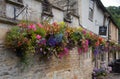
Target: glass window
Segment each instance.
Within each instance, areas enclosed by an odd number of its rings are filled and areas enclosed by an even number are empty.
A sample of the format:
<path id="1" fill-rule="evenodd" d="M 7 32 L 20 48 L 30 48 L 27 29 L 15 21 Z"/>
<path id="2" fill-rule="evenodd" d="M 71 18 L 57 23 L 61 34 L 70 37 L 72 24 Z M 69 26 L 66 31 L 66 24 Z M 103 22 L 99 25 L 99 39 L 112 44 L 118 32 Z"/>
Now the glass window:
<path id="1" fill-rule="evenodd" d="M 89 7 L 89 19 L 92 20 L 93 20 L 94 7 L 94 0 L 90 0 Z"/>

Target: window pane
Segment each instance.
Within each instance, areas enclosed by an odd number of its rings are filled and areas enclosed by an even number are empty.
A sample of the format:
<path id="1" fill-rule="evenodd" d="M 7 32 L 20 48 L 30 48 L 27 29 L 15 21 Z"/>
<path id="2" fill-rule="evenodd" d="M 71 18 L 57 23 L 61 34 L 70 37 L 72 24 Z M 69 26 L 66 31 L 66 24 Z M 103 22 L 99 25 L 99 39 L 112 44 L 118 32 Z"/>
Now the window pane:
<path id="1" fill-rule="evenodd" d="M 89 7 L 93 9 L 94 7 L 94 2 L 95 1 L 91 0 L 90 1 Z"/>
<path id="2" fill-rule="evenodd" d="M 90 0 L 89 7 L 89 19 L 93 20 L 91 19 L 93 19 L 93 15 L 94 5 L 94 0 Z"/>
<path id="3" fill-rule="evenodd" d="M 93 9 L 89 8 L 89 19 L 93 19 Z"/>

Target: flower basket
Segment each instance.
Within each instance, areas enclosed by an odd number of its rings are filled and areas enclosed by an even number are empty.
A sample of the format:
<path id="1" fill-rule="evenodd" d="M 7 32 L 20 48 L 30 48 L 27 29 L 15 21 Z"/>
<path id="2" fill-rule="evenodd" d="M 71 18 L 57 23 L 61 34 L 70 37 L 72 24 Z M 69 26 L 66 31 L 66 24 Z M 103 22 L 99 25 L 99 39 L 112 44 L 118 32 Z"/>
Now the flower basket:
<path id="1" fill-rule="evenodd" d="M 14 27 L 7 33 L 6 38 L 6 42 L 5 40 L 6 47 L 10 48 L 14 50 L 15 50 L 16 55 L 22 59 L 20 60 L 24 60 L 23 61 L 27 59 L 27 58 L 31 58 L 36 55 L 39 55 L 36 57 L 40 57 L 37 59 L 43 60 L 52 58 L 52 57 L 54 54 L 56 58 L 60 58 L 60 59 L 69 54 L 69 50 L 75 47 L 78 47 L 78 54 L 84 53 L 88 53 L 87 52 L 90 46 L 91 47 L 95 49 L 92 49 L 96 52 L 98 52 L 94 54 L 98 54 L 99 51 L 96 49 L 99 49 L 94 47 L 99 47 L 103 42 L 103 40 L 94 34 L 80 27 L 76 28 L 70 27 L 65 23 L 63 22 L 57 23 L 55 22 L 52 24 L 44 22 L 42 23 L 44 24 L 38 23 L 24 23 L 24 22 Z"/>

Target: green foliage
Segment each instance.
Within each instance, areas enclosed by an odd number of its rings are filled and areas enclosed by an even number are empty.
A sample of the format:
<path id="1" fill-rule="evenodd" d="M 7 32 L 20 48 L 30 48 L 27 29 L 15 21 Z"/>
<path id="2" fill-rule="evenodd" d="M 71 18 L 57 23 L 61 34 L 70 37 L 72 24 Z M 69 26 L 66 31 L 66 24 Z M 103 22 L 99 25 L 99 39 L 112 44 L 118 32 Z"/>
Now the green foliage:
<path id="1" fill-rule="evenodd" d="M 76 42 L 80 40 L 81 38 L 82 40 L 82 34 L 79 32 L 75 32 L 71 33 L 71 39 L 75 41 Z"/>
<path id="2" fill-rule="evenodd" d="M 113 18 L 119 27 L 120 27 L 120 6 L 118 7 L 112 6 L 107 7 L 108 10 L 111 14 Z"/>
<path id="3" fill-rule="evenodd" d="M 39 28 L 38 25 L 36 28 L 38 29 L 34 32 L 37 34 L 39 34 L 43 37 L 45 37 L 46 33 L 44 29 L 43 28 Z"/>
<path id="4" fill-rule="evenodd" d="M 18 42 L 15 40 L 19 40 L 18 39 L 20 40 L 19 36 L 20 36 L 20 30 L 19 29 L 21 28 L 17 27 L 15 27 L 11 29 L 9 33 L 8 31 L 8 35 L 6 37 L 6 43 L 8 47 L 14 47 L 12 48 L 17 47 L 14 45 Z"/>

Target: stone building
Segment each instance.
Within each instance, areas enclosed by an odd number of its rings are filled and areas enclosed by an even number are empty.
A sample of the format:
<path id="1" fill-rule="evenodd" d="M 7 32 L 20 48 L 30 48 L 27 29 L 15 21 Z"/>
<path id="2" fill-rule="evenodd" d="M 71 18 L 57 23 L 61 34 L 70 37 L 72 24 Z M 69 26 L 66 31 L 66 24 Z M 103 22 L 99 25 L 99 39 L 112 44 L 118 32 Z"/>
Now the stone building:
<path id="1" fill-rule="evenodd" d="M 50 18 L 50 22 L 59 22 L 63 21 L 67 22 L 70 26 L 77 27 L 82 26 L 87 29 L 97 34 L 99 34 L 99 26 L 103 26 L 104 25 L 108 28 L 109 19 L 107 15 L 105 14 L 107 13 L 105 9 L 99 0 L 48 0 L 0 0 L 0 79 L 91 79 L 94 63 L 92 60 L 92 53 L 91 48 L 88 53 L 84 53 L 80 55 L 78 55 L 77 50 L 76 48 L 70 51 L 70 55 L 68 57 L 64 58 L 61 60 L 57 60 L 53 57 L 54 58 L 50 61 L 45 63 L 46 62 L 41 62 L 37 61 L 33 63 L 35 64 L 27 70 L 23 72 L 21 70 L 21 66 L 18 59 L 13 52 L 8 51 L 4 46 L 4 42 L 5 36 L 7 32 L 10 28 L 18 23 L 22 20 L 27 20 L 35 22 L 40 22 L 45 19 L 49 20 Z M 108 39 L 108 32 L 107 30 L 107 35 L 103 37 Z"/>

